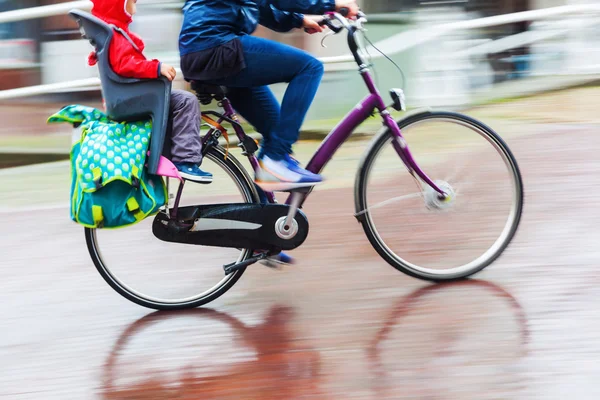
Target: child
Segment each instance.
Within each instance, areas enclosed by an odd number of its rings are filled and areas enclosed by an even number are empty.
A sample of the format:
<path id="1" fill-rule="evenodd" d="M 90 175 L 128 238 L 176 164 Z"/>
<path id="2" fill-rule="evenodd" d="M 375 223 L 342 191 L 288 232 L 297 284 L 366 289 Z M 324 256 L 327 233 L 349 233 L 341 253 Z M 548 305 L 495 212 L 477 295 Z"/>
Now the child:
<path id="1" fill-rule="evenodd" d="M 157 78 L 164 76 L 171 81 L 175 78 L 176 72 L 174 68 L 157 60 L 149 60 L 143 55 L 144 43 L 139 37 L 130 32 L 128 28 L 136 11 L 137 0 L 92 0 L 93 5 L 92 14 L 105 22 L 116 26 L 109 48 L 109 60 L 111 67 L 115 73 L 123 77 L 136 78 Z M 198 102 L 194 95 L 188 92 L 180 90 L 173 90 L 170 103 L 170 116 L 173 122 L 171 135 L 172 145 L 171 150 L 172 160 L 183 178 L 200 183 L 211 183 L 213 178 L 212 174 L 201 170 L 199 166 L 202 160 L 200 134 L 200 110 Z M 89 65 L 95 65 L 97 61 L 95 51 L 89 56 Z"/>

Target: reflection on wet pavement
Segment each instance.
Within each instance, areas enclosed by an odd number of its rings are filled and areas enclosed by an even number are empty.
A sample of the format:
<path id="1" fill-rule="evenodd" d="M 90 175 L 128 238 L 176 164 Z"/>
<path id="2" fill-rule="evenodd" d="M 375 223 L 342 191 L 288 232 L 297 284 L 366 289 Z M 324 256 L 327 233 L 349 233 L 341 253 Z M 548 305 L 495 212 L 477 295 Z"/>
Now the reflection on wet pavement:
<path id="1" fill-rule="evenodd" d="M 528 331 L 526 314 L 514 297 L 502 288 L 487 281 L 472 280 L 424 287 L 399 300 L 368 349 L 374 377 L 377 398 L 400 398 L 404 396 L 423 398 L 437 398 L 443 393 L 443 398 L 472 399 L 481 398 L 481 392 L 492 391 L 511 399 L 514 395 L 510 388 L 517 388 L 521 379 L 513 368 L 527 352 Z M 489 311 L 502 308 L 502 312 L 495 313 Z M 476 301 L 485 301 L 485 303 L 472 304 Z M 451 293 L 456 294 L 460 299 L 454 298 Z"/>
<path id="2" fill-rule="evenodd" d="M 284 306 L 272 306 L 261 323 L 251 326 L 226 313 L 205 309 L 171 313 L 156 312 L 139 319 L 125 329 L 114 345 L 103 368 L 102 396 L 106 399 L 202 398 L 215 399 L 280 399 L 309 397 L 330 398 L 321 389 L 333 372 L 325 369 L 318 351 L 312 346 L 297 339 L 292 328 L 294 309 Z M 344 378 L 369 381 L 369 387 L 363 388 L 377 398 L 421 397 L 438 393 L 456 393 L 461 398 L 478 398 L 480 390 L 500 389 L 507 380 L 506 372 L 526 353 L 527 323 L 523 310 L 514 298 L 500 287 L 486 281 L 467 281 L 456 283 L 423 287 L 397 300 L 377 329 L 372 339 L 363 341 L 362 357 L 367 368 Z M 469 378 L 460 386 L 467 391 L 452 391 L 456 378 Z M 495 331 L 500 324 L 504 326 L 504 332 Z M 490 308 L 498 311 L 490 315 Z M 441 301 L 444 307 L 435 307 Z M 408 345 L 420 342 L 420 346 Z"/>
<path id="3" fill-rule="evenodd" d="M 126 329 L 114 346 L 104 368 L 103 397 L 107 399 L 140 398 L 207 398 L 215 399 L 264 398 L 291 398 L 302 395 L 315 395 L 321 373 L 320 357 L 317 351 L 297 344 L 289 325 L 294 310 L 284 306 L 273 306 L 261 324 L 250 326 L 227 314 L 208 309 L 169 313 L 154 313 L 140 319 Z M 149 345 L 158 332 L 159 337 L 154 345 Z M 184 328 L 185 332 L 176 328 L 172 330 L 174 326 Z"/>

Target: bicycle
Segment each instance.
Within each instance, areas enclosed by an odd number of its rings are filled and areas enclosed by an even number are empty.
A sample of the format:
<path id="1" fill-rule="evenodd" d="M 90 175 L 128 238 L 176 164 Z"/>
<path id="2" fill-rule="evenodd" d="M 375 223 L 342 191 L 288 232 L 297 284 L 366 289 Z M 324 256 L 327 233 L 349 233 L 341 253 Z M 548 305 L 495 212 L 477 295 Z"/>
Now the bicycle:
<path id="1" fill-rule="evenodd" d="M 523 183 L 516 159 L 502 138 L 486 125 L 470 117 L 453 112 L 425 111 L 394 121 L 389 110 L 406 111 L 403 90 L 391 89 L 392 104 L 387 106 L 377 88 L 357 39 L 368 19 L 362 12 L 356 20 L 348 20 L 340 13 L 325 14 L 322 22 L 335 34 L 345 29 L 348 33 L 348 45 L 369 93 L 325 138 L 306 166 L 309 171 L 320 173 L 339 148 L 359 125 L 378 112 L 382 118 L 383 128 L 374 138 L 360 163 L 355 183 L 355 216 L 371 244 L 381 257 L 397 270 L 416 278 L 432 281 L 449 281 L 468 277 L 482 270 L 498 258 L 512 240 L 518 228 L 523 207 Z M 308 236 L 308 219 L 301 209 L 313 188 L 292 190 L 284 205 L 277 203 L 274 194 L 260 191 L 242 164 L 218 143 L 226 131 L 221 125 L 227 123 L 233 128 L 244 156 L 254 171 L 258 168 L 257 157 L 258 143 L 246 134 L 228 99 L 225 88 L 193 82 L 192 86 L 203 105 L 216 100 L 223 112 L 205 111 L 202 116 L 212 125 L 202 139 L 206 162 L 210 162 L 215 178 L 211 188 L 211 203 L 206 202 L 206 191 L 193 193 L 198 184 L 184 193 L 184 183 L 180 184 L 173 204 L 167 204 L 152 220 L 152 233 L 156 250 L 152 250 L 139 223 L 134 234 L 128 229 L 127 240 L 104 241 L 105 231 L 85 229 L 85 237 L 91 258 L 104 280 L 122 296 L 142 306 L 162 310 L 193 308 L 212 302 L 233 287 L 249 266 L 281 251 L 298 248 Z M 438 175 L 448 173 L 448 160 L 458 159 L 457 151 L 465 152 L 459 156 L 474 163 L 464 176 L 485 173 L 483 182 L 475 187 L 475 203 L 463 202 L 461 191 L 469 192 L 469 186 L 456 190 L 453 178 L 432 178 L 432 170 L 441 169 Z M 229 262 L 218 261 L 224 267 L 216 278 L 210 277 L 209 288 L 198 293 L 199 281 L 195 264 L 199 254 L 196 250 L 184 255 L 185 250 L 203 246 L 201 255 L 205 262 L 213 262 L 215 249 L 227 249 Z M 381 215 L 387 224 L 379 225 L 379 210 L 396 203 L 402 203 L 401 211 L 415 205 L 410 214 L 397 221 L 398 213 L 385 212 Z M 437 134 L 435 140 L 406 139 L 408 134 L 425 125 L 425 132 Z M 387 198 L 390 191 L 413 187 L 411 181 L 417 185 L 417 191 L 380 201 L 382 193 Z M 421 158 L 418 165 L 413 152 L 434 144 L 435 156 Z M 401 236 L 396 230 L 421 216 L 425 222 Z M 157 265 L 159 277 L 132 285 L 131 280 L 138 276 L 150 277 L 152 265 Z M 498 216 L 501 196 L 508 196 L 510 203 L 507 215 Z M 465 237 L 457 228 L 478 226 L 475 238 Z M 444 257 L 454 248 L 464 261 L 456 261 L 457 265 L 448 267 L 454 258 Z M 431 256 L 442 266 L 412 261 L 423 256 Z M 465 128 L 475 138 L 459 139 L 456 128 Z M 452 139 L 458 140 L 450 148 L 451 156 L 438 148 Z M 491 161 L 502 160 L 502 172 L 491 172 Z M 484 248 L 474 259 L 463 254 L 475 247 Z M 145 251 L 131 253 L 131 243 L 133 237 Z M 483 208 L 484 218 L 473 221 L 470 214 Z M 401 255 L 391 247 L 403 244 L 410 247 Z M 419 165 L 435 160 L 428 175 Z M 117 257 L 106 256 L 108 250 L 119 250 Z M 443 233 L 436 241 L 429 236 L 439 231 Z M 193 279 L 182 277 L 188 270 L 194 273 Z M 498 224 L 500 233 L 486 233 Z M 457 212 L 465 210 L 468 217 L 456 217 Z M 191 205 L 183 206 L 185 196 L 190 197 Z M 380 175 L 373 172 L 382 164 L 384 168 Z M 221 187 L 231 182 L 234 187 L 226 190 Z M 166 246 L 174 243 L 179 247 L 174 251 Z M 481 150 L 491 151 L 490 155 L 480 155 Z M 185 290 L 191 292 L 181 295 L 173 292 Z M 204 270 L 202 276 L 217 272 Z M 448 216 L 449 222 L 443 223 L 442 216 Z M 146 292 L 162 292 L 153 296 Z M 408 182 L 395 180 L 406 177 Z M 405 172 L 401 176 L 395 168 Z"/>

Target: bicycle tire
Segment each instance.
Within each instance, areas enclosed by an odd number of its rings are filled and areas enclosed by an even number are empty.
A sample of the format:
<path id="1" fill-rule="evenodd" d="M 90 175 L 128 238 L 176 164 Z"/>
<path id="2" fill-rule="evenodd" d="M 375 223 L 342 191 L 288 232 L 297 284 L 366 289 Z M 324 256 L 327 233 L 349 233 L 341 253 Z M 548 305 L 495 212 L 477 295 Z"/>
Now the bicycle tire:
<path id="1" fill-rule="evenodd" d="M 421 121 L 434 119 L 449 120 L 474 128 L 482 134 L 499 149 L 508 165 L 515 184 L 516 200 L 516 206 L 508 233 L 497 250 L 473 267 L 463 272 L 449 273 L 425 273 L 413 267 L 391 251 L 379 236 L 369 211 L 365 212 L 367 208 L 367 186 L 370 171 L 376 158 L 384 145 L 392 140 L 392 131 L 386 127 L 375 137 L 360 163 L 355 183 L 355 207 L 357 216 L 362 213 L 358 218 L 368 239 L 373 247 L 384 260 L 397 270 L 415 278 L 436 282 L 451 281 L 466 278 L 484 269 L 496 260 L 504 251 L 510 243 L 516 233 L 520 223 L 524 200 L 522 177 L 516 160 L 513 154 L 501 137 L 488 126 L 468 116 L 452 112 L 436 112 L 426 111 L 397 121 L 398 127 L 402 130 Z"/>
<path id="2" fill-rule="evenodd" d="M 85 228 L 85 237 L 88 251 L 96 268 L 104 280 L 119 294 L 130 301 L 147 308 L 159 310 L 177 310 L 195 308 L 210 303 L 224 294 L 235 285 L 247 268 L 243 268 L 231 274 L 218 287 L 206 294 L 196 299 L 180 303 L 163 303 L 144 298 L 130 290 L 113 275 L 104 263 L 98 249 L 95 229 Z M 247 203 L 260 203 L 259 197 L 254 185 L 253 181 L 239 161 L 230 154 L 226 155 L 225 149 L 220 146 L 213 146 L 207 152 L 205 156 L 217 164 L 221 165 L 232 179 L 236 181 Z M 246 254 L 240 261 L 248 259 L 252 256 L 252 249 L 244 249 Z"/>

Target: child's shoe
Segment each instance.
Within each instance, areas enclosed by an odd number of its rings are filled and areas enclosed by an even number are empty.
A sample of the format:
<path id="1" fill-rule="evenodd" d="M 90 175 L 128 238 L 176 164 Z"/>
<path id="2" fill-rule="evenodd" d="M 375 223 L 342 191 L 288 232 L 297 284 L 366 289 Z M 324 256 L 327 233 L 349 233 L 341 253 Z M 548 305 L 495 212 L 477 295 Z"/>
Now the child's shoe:
<path id="1" fill-rule="evenodd" d="M 184 179 L 199 183 L 207 184 L 213 182 L 213 175 L 200 169 L 199 166 L 193 163 L 175 163 L 175 165 L 180 174 Z"/>

